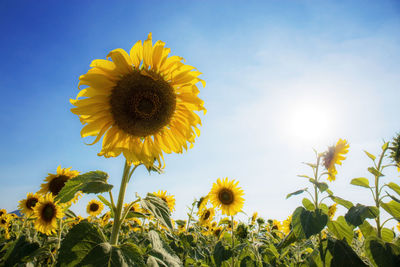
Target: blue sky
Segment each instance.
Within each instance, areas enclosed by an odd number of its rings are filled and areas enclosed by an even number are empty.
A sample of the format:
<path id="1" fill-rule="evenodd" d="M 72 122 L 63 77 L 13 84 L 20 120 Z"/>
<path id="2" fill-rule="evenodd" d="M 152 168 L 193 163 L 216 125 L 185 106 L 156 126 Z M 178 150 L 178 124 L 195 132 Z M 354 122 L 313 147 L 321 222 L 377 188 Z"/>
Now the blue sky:
<path id="1" fill-rule="evenodd" d="M 208 112 L 202 119 L 201 135 L 192 149 L 183 154 L 166 155 L 166 168 L 164 175 L 150 174 L 139 168 L 128 188 L 127 201 L 133 200 L 136 192 L 143 196 L 148 192 L 166 190 L 177 197 L 175 218 L 185 218 L 188 206 L 194 199 L 206 194 L 219 176 L 237 179 L 245 192 L 245 212 L 250 215 L 255 210 L 265 218 L 285 219 L 301 202 L 301 197 L 285 200 L 286 194 L 309 185 L 295 175 L 309 171 L 300 162 L 313 160 L 313 147 L 322 151 L 342 137 L 351 143 L 348 158 L 339 169 L 337 180 L 329 186 L 341 197 L 360 203 L 372 203 L 369 192 L 348 184 L 353 177 L 367 176 L 368 161 L 362 149 L 378 154 L 382 139 L 388 140 L 399 130 L 398 108 L 400 76 L 400 4 L 396 1 L 121 1 L 111 4 L 107 1 L 1 1 L 0 6 L 0 22 L 2 59 L 0 65 L 0 87 L 3 102 L 0 106 L 0 140 L 3 151 L 0 156 L 0 207 L 13 211 L 27 192 L 36 192 L 47 173 L 54 173 L 58 165 L 81 171 L 102 170 L 110 174 L 109 182 L 119 188 L 124 158 L 105 159 L 98 157 L 99 145 L 87 146 L 80 136 L 81 125 L 76 115 L 71 113 L 69 99 L 76 96 L 79 76 L 88 70 L 91 60 L 105 58 L 108 52 L 116 48 L 130 49 L 137 40 L 144 40 L 149 32 L 153 32 L 153 40 L 164 40 L 174 55 L 183 56 L 188 64 L 197 67 L 208 84 L 200 93 Z M 88 195 L 71 209 L 85 216 L 85 206 L 94 195 Z M 387 179 L 398 180 L 398 173 L 391 172 Z"/>

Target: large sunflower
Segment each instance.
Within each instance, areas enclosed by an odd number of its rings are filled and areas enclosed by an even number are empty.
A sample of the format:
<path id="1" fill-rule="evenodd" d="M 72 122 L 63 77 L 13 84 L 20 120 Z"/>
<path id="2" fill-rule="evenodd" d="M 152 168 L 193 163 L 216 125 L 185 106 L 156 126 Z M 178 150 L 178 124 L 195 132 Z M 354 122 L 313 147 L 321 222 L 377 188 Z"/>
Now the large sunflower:
<path id="1" fill-rule="evenodd" d="M 333 182 L 336 178 L 337 172 L 336 168 L 336 164 L 340 165 L 342 164 L 342 160 L 346 159 L 343 155 L 347 154 L 349 149 L 349 145 L 346 140 L 339 139 L 336 145 L 337 146 L 332 146 L 327 149 L 329 150 L 325 152 L 323 156 L 323 164 L 326 169 L 328 172 L 328 180 Z"/>
<path id="2" fill-rule="evenodd" d="M 203 105 L 203 101 L 197 97 L 199 90 L 195 84 L 201 82 L 205 87 L 205 82 L 197 77 L 202 74 L 191 66 L 182 63 L 183 57 L 169 56 L 170 49 L 164 47 L 165 43 L 159 40 L 153 46 L 151 32 L 145 42 L 139 41 L 130 49 L 130 56 L 124 49 L 115 49 L 106 56 L 112 60 L 94 60 L 91 64 L 92 69 L 80 77 L 79 87 L 83 85 L 89 86 L 78 92 L 77 99 L 70 102 L 77 107 L 70 110 L 75 114 L 79 116 L 82 124 L 86 124 L 81 131 L 81 137 L 96 136 L 92 144 L 97 143 L 103 135 L 102 148 L 98 156 L 115 157 L 123 153 L 128 163 L 142 163 L 149 167 L 157 160 L 160 165 L 163 161 L 163 152 L 170 153 L 181 153 L 187 149 L 187 141 L 191 147 L 196 136 L 200 134 L 198 127 L 201 123 L 200 117 L 193 111 L 206 111 Z"/>
<path id="3" fill-rule="evenodd" d="M 35 224 L 35 228 L 39 231 L 47 235 L 49 235 L 55 232 L 57 228 L 57 219 L 61 219 L 64 215 L 63 208 L 56 202 L 54 202 L 53 194 L 48 193 L 35 205 L 34 210 L 34 216 L 36 217 Z"/>
<path id="4" fill-rule="evenodd" d="M 47 177 L 45 179 L 45 183 L 41 184 L 41 189 L 37 192 L 44 195 L 48 193 L 52 193 L 54 197 L 58 195 L 58 194 L 64 186 L 67 181 L 79 175 L 79 171 L 71 170 L 71 166 L 70 168 L 61 168 L 61 166 L 57 166 L 57 172 L 58 173 L 54 174 L 49 173 Z M 77 193 L 71 202 L 75 202 L 78 198 L 80 194 L 81 193 Z"/>
<path id="5" fill-rule="evenodd" d="M 244 203 L 243 197 L 244 193 L 242 189 L 238 186 L 238 182 L 235 182 L 235 180 L 228 181 L 228 178 L 222 179 L 224 180 L 219 179 L 214 183 L 209 195 L 210 200 L 215 207 L 220 207 L 223 215 L 232 216 L 241 211 Z"/>
<path id="6" fill-rule="evenodd" d="M 41 200 L 41 196 L 37 193 L 33 194 L 34 193 L 28 193 L 26 198 L 20 201 L 18 207 L 21 213 L 24 213 L 25 215 L 29 217 L 29 216 L 33 215 L 34 211 L 33 209 L 37 203 Z"/>
<path id="7" fill-rule="evenodd" d="M 173 212 L 175 209 L 175 197 L 172 195 L 167 195 L 167 191 L 162 191 L 160 190 L 157 192 L 152 193 L 157 196 L 163 200 L 167 205 L 170 211 Z"/>
<path id="8" fill-rule="evenodd" d="M 92 216 L 96 216 L 99 215 L 102 211 L 104 207 L 103 203 L 95 199 L 93 199 L 88 203 L 87 208 L 87 213 Z"/>

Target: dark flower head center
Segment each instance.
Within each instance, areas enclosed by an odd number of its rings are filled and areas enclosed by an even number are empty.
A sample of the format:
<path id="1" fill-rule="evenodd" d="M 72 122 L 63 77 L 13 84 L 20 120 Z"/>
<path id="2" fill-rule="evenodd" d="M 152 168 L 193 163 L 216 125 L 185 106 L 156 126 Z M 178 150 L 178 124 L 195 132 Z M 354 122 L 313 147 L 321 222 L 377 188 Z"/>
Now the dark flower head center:
<path id="1" fill-rule="evenodd" d="M 26 207 L 30 210 L 32 210 L 33 206 L 34 208 L 37 203 L 38 201 L 39 200 L 35 197 L 31 197 L 33 198 L 28 198 L 26 202 Z"/>
<path id="2" fill-rule="evenodd" d="M 95 212 L 99 210 L 99 205 L 96 203 L 91 203 L 89 207 L 89 210 L 93 212 Z"/>
<path id="3" fill-rule="evenodd" d="M 208 209 L 203 215 L 203 219 L 206 220 L 210 217 L 211 213 Z"/>
<path id="4" fill-rule="evenodd" d="M 1 224 L 4 225 L 8 222 L 4 219 L 1 219 Z"/>
<path id="5" fill-rule="evenodd" d="M 233 192 L 229 189 L 224 188 L 224 189 L 221 190 L 218 195 L 218 198 L 221 203 L 225 205 L 229 205 L 233 203 L 234 201 L 234 196 Z"/>
<path id="6" fill-rule="evenodd" d="M 176 105 L 176 97 L 173 87 L 157 74 L 148 74 L 134 69 L 134 71 L 122 77 L 112 91 L 110 99 L 111 113 L 116 124 L 123 131 L 131 135 L 139 137 L 143 137 L 157 133 L 162 128 L 168 124 L 175 111 Z"/>
<path id="7" fill-rule="evenodd" d="M 327 153 L 326 151 L 323 157 L 323 163 L 324 167 L 328 170 L 332 163 L 334 157 L 335 151 L 335 147 L 334 146 L 330 147 L 329 146 Z"/>
<path id="8" fill-rule="evenodd" d="M 47 223 L 50 223 L 56 215 L 56 207 L 54 203 L 46 203 L 42 209 L 41 212 L 41 219 Z"/>
<path id="9" fill-rule="evenodd" d="M 50 181 L 49 186 L 49 190 L 54 196 L 58 195 L 58 194 L 64 186 L 66 182 L 70 179 L 70 177 L 63 175 L 59 175 Z"/>
<path id="10" fill-rule="evenodd" d="M 6 213 L 4 211 L 0 211 L 0 216 L 4 215 Z"/>

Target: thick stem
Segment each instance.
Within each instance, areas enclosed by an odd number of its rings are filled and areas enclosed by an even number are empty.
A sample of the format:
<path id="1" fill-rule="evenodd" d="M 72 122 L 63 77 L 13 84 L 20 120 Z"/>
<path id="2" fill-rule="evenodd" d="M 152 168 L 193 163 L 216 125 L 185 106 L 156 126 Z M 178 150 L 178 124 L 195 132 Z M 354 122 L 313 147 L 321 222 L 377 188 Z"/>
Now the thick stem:
<path id="1" fill-rule="evenodd" d="M 124 170 L 119 191 L 118 201 L 115 213 L 114 214 L 114 222 L 110 241 L 111 245 L 117 245 L 118 242 L 119 232 L 122 222 L 121 220 L 122 210 L 127 184 L 128 184 L 130 169 L 131 168 L 125 160 Z"/>
<path id="2" fill-rule="evenodd" d="M 378 208 L 378 212 L 379 211 L 380 207 L 380 199 L 379 180 L 379 174 L 375 176 L 375 199 L 376 207 Z M 379 212 L 376 219 L 377 230 L 377 234 L 378 238 L 381 238 L 381 232 L 382 226 L 380 223 L 380 217 Z M 381 170 L 381 167 L 382 161 L 386 152 L 387 148 L 383 150 L 378 163 L 377 168 L 377 169 L 380 174 Z"/>

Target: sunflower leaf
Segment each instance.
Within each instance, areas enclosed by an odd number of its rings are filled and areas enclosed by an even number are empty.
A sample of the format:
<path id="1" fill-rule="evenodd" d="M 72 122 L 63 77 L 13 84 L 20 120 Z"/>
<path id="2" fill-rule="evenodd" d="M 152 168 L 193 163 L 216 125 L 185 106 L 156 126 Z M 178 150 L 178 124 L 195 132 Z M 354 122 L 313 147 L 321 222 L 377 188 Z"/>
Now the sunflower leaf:
<path id="1" fill-rule="evenodd" d="M 355 178 L 351 180 L 350 184 L 363 187 L 368 188 L 370 188 L 369 184 L 369 180 L 368 179 L 364 177 L 359 177 L 361 178 Z"/>
<path id="2" fill-rule="evenodd" d="M 31 242 L 25 235 L 23 235 L 13 242 L 11 246 L 7 248 L 7 250 L 6 254 L 2 260 L 4 260 L 4 266 L 13 266 L 17 264 L 22 266 L 22 263 L 27 262 L 31 260 L 30 258 L 34 255 L 36 251 L 40 248 L 39 243 L 35 242 Z"/>
<path id="3" fill-rule="evenodd" d="M 349 245 L 351 245 L 353 238 L 353 227 L 348 224 L 343 216 L 339 216 L 336 221 L 328 221 L 327 226 L 330 232 L 334 234 L 337 238 L 341 240 L 345 239 Z"/>
<path id="4" fill-rule="evenodd" d="M 317 209 L 314 211 L 309 211 L 302 207 L 297 207 L 292 216 L 292 226 L 297 238 L 301 239 L 308 238 L 313 235 L 319 233 L 326 225 L 328 220 L 328 216 L 323 213 L 321 209 Z"/>
<path id="5" fill-rule="evenodd" d="M 399 203 L 396 201 L 393 200 L 387 203 L 381 203 L 382 208 L 395 218 L 396 220 L 400 221 L 400 203 Z"/>
<path id="6" fill-rule="evenodd" d="M 329 238 L 327 247 L 329 251 L 332 256 L 332 258 L 330 262 L 330 266 L 355 266 L 359 267 L 368 266 L 361 259 L 357 254 L 351 247 L 349 244 L 342 240 L 332 239 L 334 238 Z"/>
<path id="7" fill-rule="evenodd" d="M 142 208 L 151 212 L 154 216 L 154 217 L 160 221 L 160 223 L 172 230 L 172 224 L 170 216 L 170 211 L 165 201 L 164 201 L 155 195 L 150 193 L 149 192 L 145 198 L 140 200 L 141 206 Z"/>
<path id="8" fill-rule="evenodd" d="M 400 195 L 400 186 L 395 183 L 391 182 L 388 184 L 387 185 L 387 186 L 398 194 Z"/>
<path id="9" fill-rule="evenodd" d="M 298 190 L 287 195 L 286 198 L 287 199 L 292 196 L 294 195 L 298 195 L 306 191 L 307 189 L 308 188 L 303 188 L 305 189 Z"/>
<path id="10" fill-rule="evenodd" d="M 168 266 L 177 267 L 182 266 L 182 264 L 179 258 L 168 245 L 164 240 L 162 240 L 157 232 L 153 230 L 152 230 L 148 232 L 148 237 L 152 246 L 152 250 L 149 251 L 149 254 L 162 262 Z"/>
<path id="11" fill-rule="evenodd" d="M 365 153 L 368 157 L 374 161 L 376 159 L 376 155 L 375 157 L 374 155 L 370 153 L 365 150 L 364 151 Z"/>
<path id="12" fill-rule="evenodd" d="M 382 173 L 375 168 L 374 167 L 370 167 L 369 166 L 368 171 L 375 176 L 379 177 L 384 176 Z"/>
<path id="13" fill-rule="evenodd" d="M 354 206 L 352 202 L 349 201 L 336 196 L 330 195 L 329 197 L 336 203 L 348 209 L 349 209 Z"/>
<path id="14" fill-rule="evenodd" d="M 352 226 L 357 226 L 361 225 L 364 221 L 365 219 L 370 218 L 376 218 L 379 214 L 379 209 L 373 206 L 365 206 L 361 204 L 357 204 L 356 206 L 351 207 L 345 215 L 345 218 L 348 223 L 354 225 Z"/>
<path id="15" fill-rule="evenodd" d="M 375 236 L 369 236 L 365 242 L 365 253 L 371 261 L 374 266 L 400 266 L 400 247 L 394 244 L 385 242 Z"/>
<path id="16" fill-rule="evenodd" d="M 63 187 L 56 197 L 55 200 L 61 203 L 66 203 L 72 200 L 76 194 L 80 191 L 84 193 L 98 193 L 109 192 L 114 186 L 107 183 L 108 174 L 104 172 L 100 171 L 91 171 L 77 176 L 73 178 L 68 180 Z"/>

